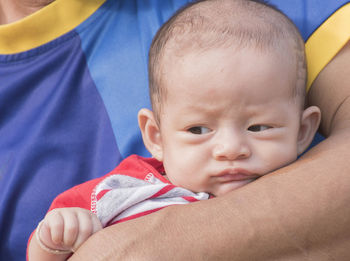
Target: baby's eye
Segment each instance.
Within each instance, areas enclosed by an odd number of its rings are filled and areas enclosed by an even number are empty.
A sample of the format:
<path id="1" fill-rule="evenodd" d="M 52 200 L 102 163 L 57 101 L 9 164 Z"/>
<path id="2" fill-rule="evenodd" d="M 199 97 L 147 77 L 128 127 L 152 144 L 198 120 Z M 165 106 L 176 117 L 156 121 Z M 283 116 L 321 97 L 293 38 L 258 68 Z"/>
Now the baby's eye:
<path id="1" fill-rule="evenodd" d="M 248 130 L 248 131 L 255 132 L 259 132 L 264 131 L 273 127 L 266 125 L 253 125 L 249 127 Z"/>
<path id="2" fill-rule="evenodd" d="M 193 134 L 205 134 L 210 132 L 211 130 L 208 128 L 201 126 L 195 126 L 190 128 L 187 130 Z"/>

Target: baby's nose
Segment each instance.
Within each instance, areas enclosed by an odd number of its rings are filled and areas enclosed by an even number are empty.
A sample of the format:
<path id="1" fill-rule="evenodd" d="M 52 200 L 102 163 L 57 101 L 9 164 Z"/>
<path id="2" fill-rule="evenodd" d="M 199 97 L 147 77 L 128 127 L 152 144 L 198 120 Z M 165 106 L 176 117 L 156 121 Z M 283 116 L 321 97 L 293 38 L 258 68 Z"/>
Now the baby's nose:
<path id="1" fill-rule="evenodd" d="M 251 151 L 249 146 L 245 138 L 238 134 L 232 133 L 229 135 L 222 135 L 217 141 L 213 149 L 213 157 L 217 160 L 234 160 L 247 158 L 251 155 Z"/>

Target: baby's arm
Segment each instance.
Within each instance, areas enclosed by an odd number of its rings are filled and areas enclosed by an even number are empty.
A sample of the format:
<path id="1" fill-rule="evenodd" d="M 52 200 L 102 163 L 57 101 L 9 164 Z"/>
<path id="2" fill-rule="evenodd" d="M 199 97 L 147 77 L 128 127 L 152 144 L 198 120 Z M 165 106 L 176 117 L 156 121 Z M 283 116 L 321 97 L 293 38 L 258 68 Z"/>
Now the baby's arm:
<path id="1" fill-rule="evenodd" d="M 88 239 L 94 233 L 102 229 L 102 226 L 96 215 L 88 210 L 81 208 L 60 208 L 50 211 L 39 224 L 30 242 L 28 250 L 28 260 L 39 260 L 43 261 L 48 260 L 52 261 L 61 260 L 66 260 L 74 250 L 78 249 L 80 245 Z"/>

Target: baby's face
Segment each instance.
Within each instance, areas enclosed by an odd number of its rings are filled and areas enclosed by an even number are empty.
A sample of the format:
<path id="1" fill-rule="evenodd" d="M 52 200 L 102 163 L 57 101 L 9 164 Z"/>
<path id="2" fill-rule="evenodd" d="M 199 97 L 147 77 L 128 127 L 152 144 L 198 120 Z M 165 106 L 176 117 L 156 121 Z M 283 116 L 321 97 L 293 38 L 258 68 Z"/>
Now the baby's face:
<path id="1" fill-rule="evenodd" d="M 163 151 L 163 162 L 169 180 L 175 184 L 197 192 L 204 191 L 219 196 L 244 185 L 269 172 L 294 161 L 297 157 L 297 141 L 301 115 L 300 106 L 291 95 L 291 90 L 296 84 L 296 67 L 293 62 L 284 60 L 277 55 L 265 54 L 253 49 L 234 50 L 228 49 L 218 49 L 199 53 L 194 53 L 171 59 L 165 65 L 165 73 L 163 77 L 167 94 L 160 117 L 160 126 Z"/>

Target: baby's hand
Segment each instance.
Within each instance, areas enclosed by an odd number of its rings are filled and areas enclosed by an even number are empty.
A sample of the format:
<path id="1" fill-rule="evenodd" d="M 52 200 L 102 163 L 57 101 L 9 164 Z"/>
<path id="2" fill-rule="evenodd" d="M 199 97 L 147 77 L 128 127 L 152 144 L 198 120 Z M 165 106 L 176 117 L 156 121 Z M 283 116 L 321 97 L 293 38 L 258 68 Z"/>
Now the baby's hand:
<path id="1" fill-rule="evenodd" d="M 70 250 L 73 252 L 94 233 L 102 229 L 102 226 L 96 215 L 88 210 L 81 208 L 60 208 L 49 211 L 42 222 L 39 233 L 40 239 L 45 246 L 51 249 L 58 250 Z"/>

